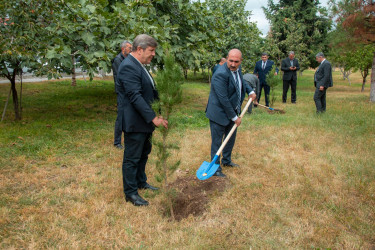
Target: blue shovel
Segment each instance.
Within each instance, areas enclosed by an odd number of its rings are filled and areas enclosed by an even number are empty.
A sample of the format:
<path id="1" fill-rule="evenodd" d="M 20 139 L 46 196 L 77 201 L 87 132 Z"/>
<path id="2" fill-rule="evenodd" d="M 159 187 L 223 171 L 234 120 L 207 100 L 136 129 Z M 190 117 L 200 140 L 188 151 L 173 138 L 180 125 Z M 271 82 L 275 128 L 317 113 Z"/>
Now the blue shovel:
<path id="1" fill-rule="evenodd" d="M 221 153 L 224 148 L 237 127 L 236 123 L 233 127 L 218 150 L 215 156 L 211 162 L 210 163 L 205 161 L 202 164 L 198 170 L 197 169 L 196 175 L 199 180 L 205 180 L 209 178 L 216 172 L 219 167 L 219 164 L 215 164 Z M 252 101 L 252 97 L 251 99 L 250 97 L 247 103 L 240 116 L 240 118 L 242 118 L 248 109 Z"/>

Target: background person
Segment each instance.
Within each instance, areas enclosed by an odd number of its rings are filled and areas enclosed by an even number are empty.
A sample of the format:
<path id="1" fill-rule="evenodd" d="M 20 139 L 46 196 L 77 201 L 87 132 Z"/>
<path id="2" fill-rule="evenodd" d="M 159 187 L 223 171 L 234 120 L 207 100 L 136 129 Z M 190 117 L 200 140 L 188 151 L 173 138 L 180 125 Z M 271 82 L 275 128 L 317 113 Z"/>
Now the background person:
<path id="1" fill-rule="evenodd" d="M 300 68 L 299 64 L 297 59 L 295 59 L 295 53 L 292 51 L 290 51 L 288 57 L 283 60 L 282 61 L 281 70 L 284 72 L 283 77 L 283 90 L 282 99 L 283 103 L 286 103 L 287 97 L 287 93 L 289 89 L 289 86 L 291 86 L 291 102 L 296 105 L 296 98 L 297 76 L 297 72 Z"/>
<path id="2" fill-rule="evenodd" d="M 117 88 L 116 80 L 117 80 L 118 69 L 121 63 L 128 55 L 131 52 L 132 46 L 131 42 L 127 41 L 125 41 L 121 43 L 121 52 L 113 59 L 112 64 L 112 68 L 115 85 L 115 92 L 118 93 Z M 115 122 L 114 135 L 114 146 L 120 149 L 123 149 L 123 146 L 121 144 L 122 128 L 123 102 L 122 104 L 121 99 L 117 94 L 117 117 Z"/>
<path id="3" fill-rule="evenodd" d="M 267 53 L 262 53 L 261 60 L 256 62 L 255 67 L 253 74 L 257 75 L 260 81 L 260 86 L 258 98 L 258 102 L 260 101 L 261 93 L 263 88 L 264 88 L 265 98 L 265 102 L 266 106 L 269 106 L 269 100 L 270 86 L 266 83 L 266 78 L 268 74 L 271 70 L 274 63 L 272 60 L 268 60 L 269 56 Z M 277 67 L 276 70 L 275 75 L 277 75 L 278 71 Z"/>
<path id="4" fill-rule="evenodd" d="M 317 113 L 321 113 L 326 111 L 326 91 L 328 87 L 332 87 L 333 85 L 332 74 L 332 67 L 329 61 L 327 60 L 322 52 L 319 52 L 316 56 L 316 61 L 321 64 L 320 65 L 316 71 L 314 75 L 314 85 L 316 88 L 314 95 L 314 99 L 316 107 Z"/>
<path id="5" fill-rule="evenodd" d="M 214 73 L 218 68 L 218 67 L 222 65 L 226 62 L 226 58 L 221 58 L 220 62 L 214 66 L 212 70 L 212 74 L 214 74 Z"/>
<path id="6" fill-rule="evenodd" d="M 259 95 L 260 83 L 260 82 L 257 76 L 253 74 L 248 73 L 244 75 L 243 74 L 243 79 L 253 90 L 256 94 L 257 96 Z M 253 101 L 249 107 L 248 112 L 248 113 L 252 114 L 252 108 L 254 104 Z"/>

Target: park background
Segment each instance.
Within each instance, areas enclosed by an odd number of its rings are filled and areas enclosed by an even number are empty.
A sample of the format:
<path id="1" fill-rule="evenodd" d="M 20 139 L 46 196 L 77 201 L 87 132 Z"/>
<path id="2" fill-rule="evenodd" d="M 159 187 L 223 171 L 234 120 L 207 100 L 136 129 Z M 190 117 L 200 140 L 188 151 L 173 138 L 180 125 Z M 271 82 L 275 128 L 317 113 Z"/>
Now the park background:
<path id="1" fill-rule="evenodd" d="M 246 6 L 246 1 L 106 1 L 14 1 L 0 2 L 1 75 L 11 83 L 0 84 L 1 109 L 9 100 L 9 106 L 0 125 L 0 247 L 5 248 L 303 248 L 373 248 L 375 244 L 374 150 L 375 142 L 374 73 L 369 87 L 368 77 L 373 69 L 374 47 L 374 4 L 370 1 L 331 1 L 326 9 L 317 1 L 268 1 L 263 11 L 271 26 L 267 36 L 263 37 Z M 103 77 L 110 72 L 110 61 L 119 51 L 119 44 L 126 39 L 131 40 L 138 34 L 144 32 L 154 36 L 161 45 L 151 67 L 156 73 L 163 68 L 163 46 L 168 44 L 184 74 L 183 101 L 177 106 L 170 122 L 173 126 L 170 136 L 181 148 L 171 155 L 172 160 L 181 160 L 181 165 L 169 179 L 173 183 L 192 177 L 203 161 L 209 161 L 210 133 L 204 112 L 209 93 L 210 69 L 230 48 L 237 47 L 244 52 L 243 72 L 251 72 L 262 51 L 268 52 L 277 64 L 293 49 L 302 66 L 297 85 L 298 105 L 281 104 L 281 84 L 275 88 L 277 99 L 273 106 L 287 111 L 284 115 L 270 113 L 259 107 L 246 117 L 238 132 L 233 156 L 242 168 L 224 171 L 228 176 L 227 181 L 211 180 L 210 184 L 221 183 L 213 189 L 205 187 L 191 178 L 190 185 L 197 194 L 208 198 L 197 205 L 204 208 L 198 213 L 185 213 L 175 221 L 166 215 L 161 193 L 141 192 L 152 204 L 146 208 L 137 208 L 125 203 L 122 190 L 121 175 L 122 152 L 113 147 L 113 129 L 116 116 L 116 98 L 112 76 Z M 313 74 L 316 67 L 315 54 L 322 50 L 334 66 L 334 87 L 328 90 L 327 113 L 317 117 L 313 100 Z M 72 80 L 54 80 L 32 83 L 20 83 L 24 68 L 38 76 L 57 78 L 63 75 L 73 75 Z M 151 183 L 155 183 L 157 155 L 151 153 L 147 171 Z M 86 73 L 90 79 L 75 80 L 76 68 Z"/>

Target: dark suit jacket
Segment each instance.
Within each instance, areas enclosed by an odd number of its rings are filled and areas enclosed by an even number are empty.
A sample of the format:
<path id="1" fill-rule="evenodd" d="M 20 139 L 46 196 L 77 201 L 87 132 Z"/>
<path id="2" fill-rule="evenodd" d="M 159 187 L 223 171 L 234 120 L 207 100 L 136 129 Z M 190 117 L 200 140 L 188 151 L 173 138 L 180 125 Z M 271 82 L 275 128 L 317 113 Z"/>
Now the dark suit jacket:
<path id="1" fill-rule="evenodd" d="M 257 60 L 253 74 L 257 74 L 261 84 L 267 84 L 266 81 L 266 77 L 269 72 L 274 64 L 275 63 L 271 60 L 267 60 L 266 65 L 264 71 L 262 68 L 262 60 L 258 61 Z M 276 67 L 276 72 L 278 72 L 278 70 Z"/>
<path id="2" fill-rule="evenodd" d="M 332 68 L 330 63 L 328 60 L 324 60 L 326 61 L 322 62 L 316 71 L 314 77 L 314 83 L 315 87 L 320 88 L 318 87 L 323 86 L 326 88 L 331 87 L 333 86 L 332 73 Z"/>
<path id="3" fill-rule="evenodd" d="M 227 65 L 227 63 L 225 63 L 216 70 L 212 78 L 211 84 L 211 88 L 208 103 L 206 109 L 206 117 L 212 121 L 220 125 L 225 126 L 229 125 L 231 119 L 238 115 L 235 109 L 237 105 L 238 101 L 238 97 L 236 92 L 235 81 L 232 74 Z M 243 79 L 241 69 L 239 69 L 239 73 L 242 84 L 241 93 L 241 98 L 240 103 L 241 105 L 245 97 L 246 93 L 248 94 L 253 90 Z"/>
<path id="4" fill-rule="evenodd" d="M 254 90 L 257 96 L 259 96 L 260 88 L 260 82 L 258 78 L 258 77 L 253 74 L 248 73 L 244 75 L 243 74 L 243 78 L 246 83 Z"/>
<path id="5" fill-rule="evenodd" d="M 141 65 L 130 53 L 120 65 L 117 77 L 118 81 L 116 82 L 118 91 L 118 95 L 121 100 L 124 100 L 121 103 L 122 107 L 120 109 L 124 111 L 123 120 L 123 132 L 143 132 L 148 133 L 153 132 L 154 128 L 152 121 L 156 116 L 155 112 L 151 109 L 152 102 L 158 98 L 157 90 L 153 86 L 148 74 Z"/>
<path id="6" fill-rule="evenodd" d="M 125 58 L 125 57 L 122 53 L 121 51 L 113 60 L 112 63 L 112 68 L 113 74 L 115 85 L 115 90 L 117 94 L 116 80 L 117 80 L 118 69 L 121 63 Z"/>
<path id="7" fill-rule="evenodd" d="M 296 70 L 290 70 L 291 65 L 289 57 L 286 58 L 282 60 L 281 69 L 284 73 L 283 76 L 283 80 L 297 80 L 297 72 L 300 68 L 297 58 L 296 60 L 294 57 L 293 62 L 293 66 L 297 67 L 296 68 Z"/>

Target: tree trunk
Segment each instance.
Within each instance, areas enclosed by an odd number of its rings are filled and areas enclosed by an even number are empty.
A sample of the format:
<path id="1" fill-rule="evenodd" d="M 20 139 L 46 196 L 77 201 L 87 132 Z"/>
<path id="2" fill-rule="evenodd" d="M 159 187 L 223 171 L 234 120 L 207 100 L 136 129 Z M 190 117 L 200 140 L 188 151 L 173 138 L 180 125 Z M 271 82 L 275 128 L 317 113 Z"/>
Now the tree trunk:
<path id="1" fill-rule="evenodd" d="M 71 86 L 76 86 L 76 79 L 75 64 L 75 59 L 74 55 L 71 56 L 72 62 L 72 66 L 73 64 L 72 69 L 72 79 Z"/>
<path id="2" fill-rule="evenodd" d="M 372 66 L 371 79 L 371 85 L 370 96 L 370 100 L 371 102 L 375 102 L 375 53 L 374 53 Z"/>
<path id="3" fill-rule="evenodd" d="M 186 69 L 184 69 L 183 72 L 185 80 L 187 80 L 188 76 L 188 70 Z"/>
<path id="4" fill-rule="evenodd" d="M 16 88 L 15 76 L 11 81 L 11 85 L 12 93 L 13 102 L 15 114 L 15 119 L 17 120 L 21 120 L 21 118 L 19 106 L 18 96 Z"/>
<path id="5" fill-rule="evenodd" d="M 368 74 L 368 69 L 365 69 L 362 75 L 363 76 L 363 80 L 361 92 L 365 91 L 364 90 L 365 85 Z"/>

